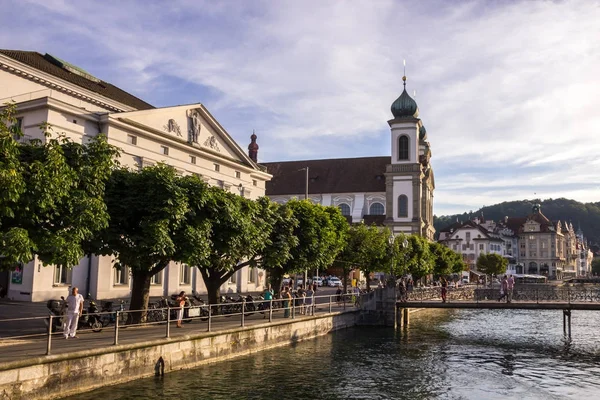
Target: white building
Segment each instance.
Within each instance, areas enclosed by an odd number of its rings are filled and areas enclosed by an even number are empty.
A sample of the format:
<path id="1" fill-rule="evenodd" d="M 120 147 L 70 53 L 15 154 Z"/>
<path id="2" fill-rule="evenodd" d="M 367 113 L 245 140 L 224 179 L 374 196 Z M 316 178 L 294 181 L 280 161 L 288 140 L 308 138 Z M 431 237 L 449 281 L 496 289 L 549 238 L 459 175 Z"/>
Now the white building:
<path id="1" fill-rule="evenodd" d="M 433 170 L 430 163 L 431 152 L 426 130 L 418 116 L 419 112 L 417 104 L 404 89 L 400 97 L 393 102 L 391 108 L 393 119 L 388 121 L 390 128 L 390 150 L 391 156 L 311 160 L 265 163 L 268 172 L 273 175 L 273 179 L 267 183 L 266 194 L 274 201 L 283 203 L 293 198 L 303 198 L 307 195 L 310 200 L 321 205 L 339 207 L 342 213 L 352 223 L 363 221 L 367 224 L 386 225 L 395 233 L 416 234 L 433 240 L 435 231 L 433 225 L 433 192 L 435 188 Z"/>
<path id="2" fill-rule="evenodd" d="M 88 73 L 51 55 L 22 51 L 0 50 L 0 105 L 10 102 L 16 102 L 18 120 L 26 139 L 35 138 L 44 139 L 39 128 L 42 123 L 51 123 L 54 132 L 64 133 L 74 141 L 81 142 L 100 133 L 107 135 L 109 143 L 122 148 L 121 164 L 133 168 L 164 162 L 174 167 L 181 174 L 198 174 L 208 183 L 253 199 L 265 195 L 265 183 L 272 177 L 257 162 L 256 136 L 252 134 L 249 155 L 241 148 L 202 104 L 157 108 L 110 84 L 94 77 Z M 128 273 L 115 270 L 112 266 L 112 257 L 92 257 L 83 258 L 79 265 L 70 270 L 49 266 L 45 267 L 36 259 L 11 274 L 0 272 L 0 284 L 8 288 L 8 297 L 19 300 L 38 301 L 55 298 L 66 294 L 68 286 L 74 285 L 100 299 L 130 296 L 131 285 Z M 153 279 L 150 296 L 168 295 L 183 290 L 204 293 L 206 289 L 198 269 L 173 262 Z M 263 290 L 265 274 L 247 267 L 240 271 L 220 289 L 227 292 Z"/>

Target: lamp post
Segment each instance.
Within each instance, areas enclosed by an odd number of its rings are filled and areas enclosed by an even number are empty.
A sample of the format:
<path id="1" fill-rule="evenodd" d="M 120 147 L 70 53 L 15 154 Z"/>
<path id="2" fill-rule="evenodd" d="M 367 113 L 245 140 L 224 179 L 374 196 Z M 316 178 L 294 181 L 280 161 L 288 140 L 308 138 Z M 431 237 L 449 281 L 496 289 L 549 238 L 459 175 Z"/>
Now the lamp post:
<path id="1" fill-rule="evenodd" d="M 391 287 L 395 287 L 395 280 L 393 274 L 394 255 L 394 251 L 393 246 L 395 241 L 395 237 L 393 233 L 390 233 L 389 239 L 390 249 L 390 276 L 388 280 L 388 286 Z"/>
<path id="2" fill-rule="evenodd" d="M 309 177 L 309 168 L 308 166 L 297 170 L 300 171 L 305 170 L 306 174 L 305 175 L 305 195 L 304 200 L 308 200 Z M 304 279 L 303 283 L 303 287 L 306 289 L 308 282 L 308 269 L 305 269 Z M 317 275 L 318 277 L 318 272 Z"/>

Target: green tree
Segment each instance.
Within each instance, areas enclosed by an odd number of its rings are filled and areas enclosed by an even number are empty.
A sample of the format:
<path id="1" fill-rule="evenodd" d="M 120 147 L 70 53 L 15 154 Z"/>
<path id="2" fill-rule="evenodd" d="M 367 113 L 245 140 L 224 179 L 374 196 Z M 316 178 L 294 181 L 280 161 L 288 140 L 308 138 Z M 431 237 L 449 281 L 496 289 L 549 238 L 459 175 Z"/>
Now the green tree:
<path id="1" fill-rule="evenodd" d="M 434 274 L 439 275 L 448 275 L 454 273 L 459 273 L 466 269 L 466 265 L 463 261 L 461 255 L 449 248 L 437 242 L 434 242 L 429 245 L 435 258 L 434 263 Z"/>
<path id="2" fill-rule="evenodd" d="M 508 260 L 498 254 L 492 253 L 487 254 L 483 253 L 478 258 L 476 263 L 477 267 L 477 270 L 486 274 L 492 274 L 497 275 L 505 273 L 508 265 Z"/>
<path id="3" fill-rule="evenodd" d="M 406 266 L 409 272 L 415 281 L 433 272 L 434 268 L 435 259 L 434 255 L 430 249 L 430 245 L 426 238 L 416 235 L 410 235 L 407 237 L 408 247 L 404 251 L 406 258 Z"/>
<path id="4" fill-rule="evenodd" d="M 592 260 L 591 269 L 592 267 L 592 273 L 596 275 L 600 275 L 600 258 L 596 258 Z"/>
<path id="5" fill-rule="evenodd" d="M 15 107 L 10 105 L 0 111 L 0 202 L 0 241 L 1 249 L 0 268 L 12 268 L 17 263 L 28 263 L 36 254 L 44 265 L 53 264 L 71 267 L 78 264 L 84 253 L 83 244 L 108 225 L 108 215 L 104 202 L 105 185 L 112 171 L 116 167 L 119 150 L 108 144 L 105 136 L 99 135 L 90 139 L 84 144 L 75 143 L 61 134 L 54 134 L 49 125 L 41 126 L 45 140 L 32 140 L 26 143 L 20 143 L 15 140 L 21 136 L 14 117 Z"/>
<path id="6" fill-rule="evenodd" d="M 382 230 L 375 226 L 367 226 L 363 223 L 351 225 L 348 235 L 347 243 L 343 250 L 338 257 L 338 265 L 344 270 L 344 286 L 347 286 L 347 277 L 349 272 L 352 267 L 358 268 L 362 271 L 366 278 L 367 284 L 367 289 L 370 289 L 370 274 L 377 271 L 389 271 L 392 264 L 392 248 L 389 243 L 390 231 L 386 228 Z"/>
<path id="7" fill-rule="evenodd" d="M 279 268 L 272 269 L 271 281 L 274 288 L 278 290 L 283 275 L 289 273 L 295 273 L 313 269 L 324 270 L 331 265 L 345 244 L 347 239 L 348 223 L 336 207 L 326 207 L 303 200 L 290 200 L 286 205 L 292 212 L 293 218 L 297 219 L 297 224 L 294 228 L 293 235 L 297 240 L 297 246 L 291 248 L 289 260 Z"/>
<path id="8" fill-rule="evenodd" d="M 181 185 L 174 169 L 161 163 L 136 172 L 121 168 L 113 172 L 106 187 L 105 200 L 111 223 L 90 244 L 90 248 L 96 254 L 116 256 L 114 267 L 123 269 L 128 266 L 132 280 L 131 310 L 147 310 L 151 277 L 165 268 L 171 260 L 175 260 L 180 253 L 175 238 L 183 224 L 189 210 L 185 187 Z M 131 314 L 133 324 L 145 319 L 145 312 Z"/>
<path id="9" fill-rule="evenodd" d="M 206 210 L 210 226 L 209 245 L 208 257 L 202 262 L 194 264 L 199 268 L 208 291 L 209 302 L 216 303 L 220 300 L 220 286 L 229 280 L 232 275 L 245 266 L 257 266 L 260 259 L 269 241 L 275 221 L 275 211 L 266 197 L 253 201 L 215 187 L 210 187 Z"/>

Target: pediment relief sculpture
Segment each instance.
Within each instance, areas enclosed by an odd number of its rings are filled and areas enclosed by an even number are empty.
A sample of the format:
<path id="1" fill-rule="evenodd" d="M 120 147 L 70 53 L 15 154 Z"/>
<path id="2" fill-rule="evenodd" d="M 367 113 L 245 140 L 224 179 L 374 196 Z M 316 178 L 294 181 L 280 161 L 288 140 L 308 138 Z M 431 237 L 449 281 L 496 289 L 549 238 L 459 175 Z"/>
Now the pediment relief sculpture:
<path id="1" fill-rule="evenodd" d="M 180 137 L 182 136 L 180 127 L 174 119 L 169 119 L 166 125 L 163 126 L 163 129 L 167 132 L 171 133 L 175 133 Z"/>
<path id="2" fill-rule="evenodd" d="M 217 140 L 216 139 L 214 136 L 209 136 L 211 137 L 207 138 L 203 145 L 206 147 L 208 147 L 218 152 L 220 152 L 220 151 Z"/>

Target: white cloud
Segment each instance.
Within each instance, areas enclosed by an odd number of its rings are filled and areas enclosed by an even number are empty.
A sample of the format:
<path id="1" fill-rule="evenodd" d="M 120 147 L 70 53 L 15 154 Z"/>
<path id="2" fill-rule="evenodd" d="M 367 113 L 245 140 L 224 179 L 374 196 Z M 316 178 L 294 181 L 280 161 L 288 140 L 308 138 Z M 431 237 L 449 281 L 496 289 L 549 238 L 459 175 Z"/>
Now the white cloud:
<path id="1" fill-rule="evenodd" d="M 15 4 L 13 12 L 27 17 L 27 23 L 9 16 L 0 17 L 0 22 L 11 34 L 0 33 L 3 48 L 32 47 L 54 53 L 159 105 L 175 104 L 187 87 L 165 88 L 169 76 L 212 91 L 209 100 L 199 97 L 243 146 L 252 127 L 258 128 L 262 160 L 309 158 L 314 154 L 331 157 L 365 156 L 386 154 L 359 153 L 355 141 L 381 143 L 368 148 L 389 150 L 389 105 L 401 93 L 402 59 L 408 59 L 408 92 L 416 91 L 422 117 L 431 143 L 438 187 L 436 213 L 447 204 L 464 204 L 466 208 L 529 196 L 529 183 L 547 182 L 558 189 L 547 192 L 556 198 L 561 186 L 574 181 L 583 184 L 598 180 L 594 167 L 598 166 L 600 118 L 598 93 L 600 89 L 600 3 L 596 1 L 529 2 L 447 2 L 343 1 L 219 2 L 102 2 L 84 1 L 34 0 Z M 563 193 L 578 200 L 593 199 L 599 192 L 587 189 Z M 510 171 L 505 178 L 473 172 L 481 167 Z M 479 196 L 459 194 L 464 188 L 482 190 Z M 545 168 L 544 173 L 530 174 L 531 167 Z M 85 64 L 93 56 L 106 62 Z M 462 168 L 461 180 L 450 173 Z M 319 140 L 332 146 L 328 149 L 318 145 Z"/>

